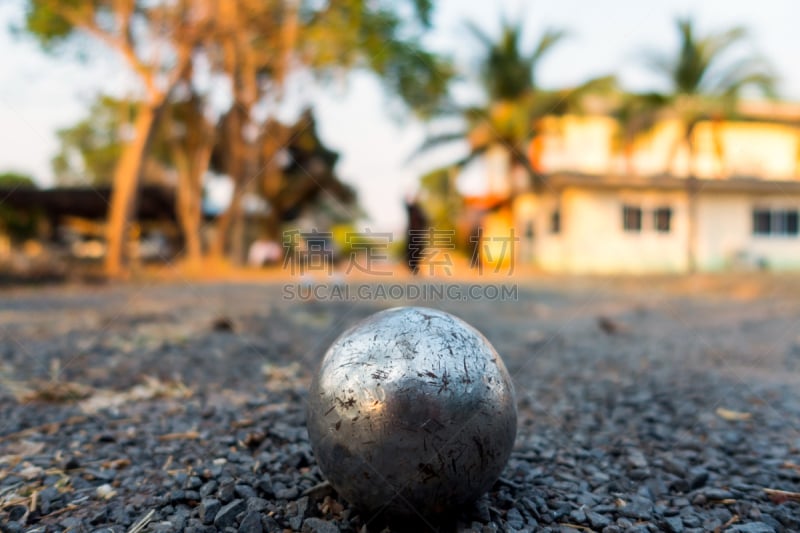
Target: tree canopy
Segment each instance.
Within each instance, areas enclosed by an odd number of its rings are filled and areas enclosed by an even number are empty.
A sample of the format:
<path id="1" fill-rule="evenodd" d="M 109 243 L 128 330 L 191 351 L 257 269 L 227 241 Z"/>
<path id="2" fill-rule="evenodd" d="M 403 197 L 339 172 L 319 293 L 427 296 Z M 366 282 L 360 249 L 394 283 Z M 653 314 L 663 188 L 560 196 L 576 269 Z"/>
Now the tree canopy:
<path id="1" fill-rule="evenodd" d="M 660 51 L 651 51 L 645 55 L 645 63 L 666 84 L 667 90 L 626 95 L 617 114 L 628 142 L 654 126 L 660 117 L 667 113 L 675 116 L 681 121 L 681 133 L 677 143 L 687 143 L 691 152 L 693 149 L 692 133 L 699 121 L 710 119 L 737 116 L 736 103 L 746 89 L 754 89 L 769 97 L 774 97 L 776 78 L 768 61 L 753 52 L 735 54 L 737 47 L 742 53 L 747 42 L 747 33 L 743 26 L 700 35 L 692 18 L 679 18 L 674 22 L 679 39 L 678 48 L 670 52 Z"/>
<path id="2" fill-rule="evenodd" d="M 36 188 L 36 184 L 35 181 L 31 175 L 20 172 L 12 171 L 6 171 L 1 173 L 0 174 L 0 187 L 7 188 L 16 188 L 20 187 L 31 188 Z"/>
<path id="3" fill-rule="evenodd" d="M 57 182 L 64 185 L 90 184 L 95 185 L 108 184 L 112 181 L 115 169 L 133 124 L 133 119 L 140 103 L 133 101 L 120 99 L 107 95 L 99 95 L 97 99 L 90 105 L 87 116 L 72 126 L 58 130 L 57 135 L 61 147 L 52 161 L 53 171 Z"/>
<path id="4" fill-rule="evenodd" d="M 478 105 L 455 106 L 450 112 L 461 119 L 462 129 L 429 136 L 419 150 L 424 151 L 455 141 L 467 140 L 470 150 L 464 159 L 454 163 L 459 168 L 494 147 L 507 153 L 512 167 L 523 168 L 527 174 L 530 184 L 537 185 L 543 180 L 538 163 L 538 151 L 530 149 L 530 141 L 537 138 L 542 131 L 542 121 L 545 117 L 579 110 L 586 95 L 593 92 L 608 90 L 614 86 L 614 78 L 610 76 L 592 79 L 576 87 L 557 89 L 544 89 L 537 82 L 540 63 L 567 35 L 564 30 L 550 29 L 544 32 L 531 50 L 523 51 L 521 42 L 524 28 L 520 22 L 513 22 L 503 19 L 499 36 L 492 37 L 475 24 L 469 23 L 466 27 L 480 45 L 479 63 L 477 81 L 484 94 L 484 101 Z"/>
<path id="5" fill-rule="evenodd" d="M 29 211 L 13 208 L 3 203 L 4 190 L 14 190 L 22 188 L 31 189 L 36 188 L 36 184 L 32 176 L 24 173 L 12 171 L 0 172 L 0 230 L 8 234 L 13 241 L 21 241 L 34 236 L 39 218 L 39 211 Z"/>
<path id="6" fill-rule="evenodd" d="M 178 182 L 185 232 L 199 232 L 197 203 L 190 199 L 198 195 L 198 181 L 207 167 L 212 138 L 176 140 L 171 133 L 159 140 L 160 122 L 175 115 L 173 96 L 178 86 L 187 86 L 194 95 L 193 62 L 201 57 L 217 81 L 226 78 L 232 97 L 220 134 L 229 152 L 227 172 L 235 183 L 232 217 L 224 216 L 217 234 L 226 237 L 229 220 L 238 217 L 238 202 L 249 183 L 256 179 L 269 204 L 278 202 L 278 192 L 286 187 L 273 161 L 290 139 L 265 139 L 271 121 L 255 112 L 257 103 L 280 102 L 286 78 L 294 71 L 309 70 L 321 81 L 358 68 L 375 73 L 390 93 L 420 115 L 430 114 L 444 97 L 452 71 L 448 61 L 426 50 L 420 38 L 430 27 L 432 0 L 407 0 L 400 2 L 365 0 L 234 0 L 222 2 L 207 0 L 26 0 L 26 29 L 46 50 L 57 53 L 69 42 L 90 43 L 92 39 L 117 52 L 141 83 L 139 93 L 133 92 L 133 104 L 102 97 L 92 109 L 87 120 L 59 132 L 63 149 L 53 162 L 57 175 L 67 183 L 83 178 L 98 183 L 112 176 L 114 188 L 109 224 L 107 266 L 110 274 L 119 273 L 125 235 L 140 176 L 148 174 L 143 162 L 161 147 L 180 177 Z M 202 98 L 194 100 L 202 107 Z"/>

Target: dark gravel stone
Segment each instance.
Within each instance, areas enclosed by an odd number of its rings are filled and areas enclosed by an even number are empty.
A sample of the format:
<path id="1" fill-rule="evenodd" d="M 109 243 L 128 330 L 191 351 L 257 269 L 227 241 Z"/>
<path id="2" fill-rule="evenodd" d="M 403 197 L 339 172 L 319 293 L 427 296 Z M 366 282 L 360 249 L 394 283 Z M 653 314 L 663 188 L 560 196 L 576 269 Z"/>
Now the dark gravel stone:
<path id="1" fill-rule="evenodd" d="M 296 531 L 300 529 L 304 520 L 307 515 L 309 503 L 309 497 L 304 497 L 294 502 L 292 502 L 294 509 L 288 521 L 291 528 Z"/>
<path id="2" fill-rule="evenodd" d="M 202 498 L 198 491 L 190 490 L 186 490 L 184 493 L 184 502 L 199 502 Z"/>
<path id="3" fill-rule="evenodd" d="M 587 511 L 585 514 L 588 521 L 592 528 L 599 530 L 611 524 L 611 519 L 602 514 L 592 511 Z"/>
<path id="4" fill-rule="evenodd" d="M 512 508 L 507 511 L 506 516 L 506 521 L 509 526 L 515 529 L 522 529 L 525 525 L 524 519 L 522 515 L 516 508 Z"/>
<path id="5" fill-rule="evenodd" d="M 218 487 L 218 483 L 214 480 L 211 480 L 202 485 L 199 492 L 202 497 L 205 498 L 215 493 Z"/>
<path id="6" fill-rule="evenodd" d="M 252 511 L 261 512 L 268 508 L 269 502 L 262 498 L 255 497 L 251 497 L 246 500 L 247 511 Z"/>
<path id="7" fill-rule="evenodd" d="M 233 479 L 221 483 L 217 492 L 217 496 L 220 501 L 227 504 L 233 500 L 235 496 L 235 485 Z"/>
<path id="8" fill-rule="evenodd" d="M 244 484 L 236 484 L 235 487 L 235 493 L 238 497 L 246 499 L 248 498 L 252 498 L 257 496 L 256 492 L 251 486 Z"/>
<path id="9" fill-rule="evenodd" d="M 316 302 L 311 306 L 282 301 L 279 286 L 204 285 L 187 289 L 161 283 L 158 287 L 124 287 L 32 294 L 14 291 L 0 296 L 0 354 L 14 381 L 26 382 L 65 354 L 81 354 L 64 369 L 65 380 L 89 380 L 98 389 L 123 392 L 140 383 L 138 376 L 179 376 L 193 392 L 189 397 L 134 400 L 87 416 L 77 403 L 22 403 L 0 390 L 0 457 L 33 449 L 0 479 L 1 494 L 38 494 L 37 512 L 26 514 L 14 506 L 0 509 L 0 528 L 52 532 L 110 529 L 123 533 L 152 510 L 148 531 L 214 532 L 307 530 L 361 532 L 368 519 L 327 485 L 311 452 L 304 424 L 307 385 L 324 347 L 344 328 L 388 303 Z M 763 491 L 764 486 L 800 492 L 800 474 L 784 464 L 800 464 L 800 439 L 786 428 L 786 420 L 800 420 L 798 393 L 783 367 L 777 373 L 767 352 L 785 353 L 784 334 L 800 314 L 800 299 L 781 299 L 780 291 L 771 292 L 771 301 L 708 300 L 698 295 L 659 295 L 644 314 L 634 311 L 644 294 L 613 290 L 588 299 L 577 291 L 562 291 L 554 285 L 546 290 L 521 288 L 518 302 L 436 303 L 481 327 L 502 355 L 517 386 L 519 425 L 515 449 L 500 482 L 441 530 L 575 532 L 565 523 L 611 533 L 628 531 L 704 533 L 739 517 L 725 532 L 800 531 L 796 503 L 772 501 Z M 631 306 L 623 317 L 631 334 L 597 337 L 596 324 L 585 316 Z M 203 332 L 221 304 L 237 324 L 236 336 Z M 721 398 L 725 408 L 753 414 L 746 422 L 728 421 L 715 412 Z M 557 340 L 535 344 L 535 358 L 529 340 L 533 321 L 543 337 Z M 168 305 L 170 317 L 146 318 L 141 306 L 158 310 Z M 116 495 L 107 501 L 97 497 L 97 486 L 112 484 Z M 26 356 L 1 333 L 9 329 L 28 350 Z M 403 530 L 388 518 L 385 524 L 370 523 L 368 529 Z M 265 380 L 260 370 L 267 363 L 281 378 Z M 197 430 L 197 439 L 161 439 Z M 36 433 L 27 430 L 44 424 L 57 429 Z M 740 334 L 742 314 L 747 315 L 747 335 Z M 717 364 L 714 354 L 725 354 L 725 365 Z M 42 469 L 41 473 L 22 472 L 29 465 Z M 31 309 L 42 315 L 29 323 Z M 40 326 L 48 321 L 56 325 L 53 331 Z"/>
<path id="10" fill-rule="evenodd" d="M 267 533 L 283 533 L 284 529 L 275 519 L 270 516 L 262 516 L 262 525 L 264 529 Z"/>
<path id="11" fill-rule="evenodd" d="M 733 499 L 734 495 L 729 491 L 724 489 L 714 488 L 705 488 L 701 489 L 701 493 L 705 496 L 707 500 L 718 501 L 720 500 Z"/>
<path id="12" fill-rule="evenodd" d="M 83 522 L 80 518 L 76 517 L 67 517 L 59 522 L 59 525 L 68 530 L 76 530 L 85 529 Z"/>
<path id="13" fill-rule="evenodd" d="M 619 512 L 622 516 L 638 520 L 649 520 L 652 516 L 652 510 L 653 512 L 652 503 L 636 502 L 624 506 L 619 509 Z"/>
<path id="14" fill-rule="evenodd" d="M 670 482 L 669 486 L 669 490 L 675 493 L 688 493 L 691 489 L 690 483 L 684 479 L 677 479 Z"/>
<path id="15" fill-rule="evenodd" d="M 260 514 L 254 511 L 246 512 L 239 525 L 238 533 L 262 533 L 262 526 Z"/>
<path id="16" fill-rule="evenodd" d="M 221 502 L 216 499 L 203 499 L 199 506 L 199 515 L 204 524 L 209 524 L 213 522 L 222 506 Z"/>
<path id="17" fill-rule="evenodd" d="M 89 523 L 92 525 L 98 525 L 107 522 L 107 509 L 103 509 L 94 512 L 89 519 Z"/>
<path id="18" fill-rule="evenodd" d="M 223 506 L 217 513 L 214 519 L 214 525 L 219 529 L 223 529 L 227 527 L 234 526 L 236 522 L 236 518 L 239 513 L 245 511 L 246 507 L 244 500 L 238 499 Z"/>
<path id="19" fill-rule="evenodd" d="M 680 508 L 687 507 L 691 505 L 691 503 L 688 499 L 684 498 L 675 498 L 672 503 L 675 507 Z"/>
<path id="20" fill-rule="evenodd" d="M 692 469 L 692 476 L 689 482 L 689 490 L 694 490 L 703 487 L 707 482 L 709 478 L 709 473 L 704 469 Z"/>
<path id="21" fill-rule="evenodd" d="M 683 522 L 679 516 L 674 516 L 663 519 L 663 528 L 665 532 L 672 533 L 682 533 L 684 530 Z"/>
<path id="22" fill-rule="evenodd" d="M 21 520 L 26 513 L 28 513 L 28 508 L 24 505 L 12 505 L 6 509 L 8 516 L 9 520 L 13 521 L 17 521 Z"/>
<path id="23" fill-rule="evenodd" d="M 688 528 L 698 528 L 703 523 L 700 517 L 694 514 L 688 514 L 686 515 L 682 515 L 682 521 L 684 525 Z"/>
<path id="24" fill-rule="evenodd" d="M 763 522 L 752 522 L 744 524 L 735 524 L 725 531 L 731 533 L 775 533 L 775 529 L 771 526 Z"/>
<path id="25" fill-rule="evenodd" d="M 570 517 L 571 521 L 578 523 L 584 523 L 587 519 L 585 511 L 582 509 L 578 509 L 571 512 Z"/>
<path id="26" fill-rule="evenodd" d="M 25 531 L 23 527 L 19 522 L 15 521 L 10 521 L 4 525 L 0 525 L 2 529 L 3 533 L 22 533 Z"/>
<path id="27" fill-rule="evenodd" d="M 170 493 L 168 498 L 170 503 L 174 504 L 179 503 L 186 501 L 186 495 L 185 491 L 181 490 L 175 490 Z"/>
<path id="28" fill-rule="evenodd" d="M 278 499 L 288 500 L 292 500 L 296 498 L 299 494 L 299 490 L 295 487 L 290 487 L 288 488 L 280 489 L 275 491 L 275 497 Z"/>
<path id="29" fill-rule="evenodd" d="M 271 478 L 268 476 L 264 476 L 258 481 L 257 486 L 258 490 L 266 497 L 270 498 L 275 496 L 274 488 L 272 482 Z"/>
<path id="30" fill-rule="evenodd" d="M 340 530 L 338 526 L 328 521 L 313 517 L 311 518 L 307 518 L 303 523 L 301 533 L 339 533 Z"/>

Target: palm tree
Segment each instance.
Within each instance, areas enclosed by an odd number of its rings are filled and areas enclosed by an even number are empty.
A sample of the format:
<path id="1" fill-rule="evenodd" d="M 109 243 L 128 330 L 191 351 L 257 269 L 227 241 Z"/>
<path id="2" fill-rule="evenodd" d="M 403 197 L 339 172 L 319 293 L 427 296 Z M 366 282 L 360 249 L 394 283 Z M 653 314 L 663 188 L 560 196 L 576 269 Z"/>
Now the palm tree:
<path id="1" fill-rule="evenodd" d="M 696 234 L 696 197 L 698 187 L 694 165 L 695 148 L 693 134 L 698 123 L 705 120 L 719 121 L 724 117 L 730 117 L 736 115 L 736 104 L 743 90 L 752 87 L 771 97 L 775 94 L 775 80 L 770 67 L 764 59 L 753 54 L 733 61 L 727 61 L 731 48 L 747 39 L 747 32 L 742 26 L 698 37 L 694 22 L 691 18 L 680 18 L 675 21 L 679 35 L 679 46 L 675 54 L 650 53 L 647 59 L 652 70 L 663 78 L 670 85 L 667 93 L 651 93 L 633 98 L 640 104 L 646 102 L 638 117 L 631 113 L 631 120 L 638 120 L 644 130 L 651 127 L 656 121 L 641 118 L 653 113 L 660 114 L 667 110 L 677 117 L 680 123 L 680 134 L 669 156 L 668 166 L 672 165 L 678 148 L 683 144 L 688 149 L 689 161 L 687 188 L 689 214 L 688 265 L 691 272 L 696 268 L 696 259 L 694 254 Z"/>
<path id="2" fill-rule="evenodd" d="M 615 131 L 614 141 L 617 148 L 623 152 L 625 165 L 625 174 L 632 177 L 638 173 L 634 165 L 635 144 L 640 135 L 652 129 L 657 123 L 660 117 L 660 111 L 665 108 L 668 100 L 663 94 L 655 92 L 641 93 L 633 93 L 623 92 L 618 95 L 618 100 L 612 112 L 612 116 L 616 119 L 618 127 Z"/>
<path id="3" fill-rule="evenodd" d="M 613 85 L 613 77 L 596 78 L 572 89 L 545 90 L 538 83 L 537 75 L 540 62 L 567 36 L 563 30 L 553 29 L 545 31 L 531 52 L 524 52 L 521 45 L 522 25 L 503 20 L 499 37 L 496 41 L 476 25 L 471 23 L 466 26 L 483 48 L 480 58 L 479 81 L 484 93 L 484 102 L 476 106 L 453 106 L 441 114 L 460 117 L 463 127 L 455 131 L 429 136 L 417 152 L 425 151 L 446 143 L 467 140 L 470 149 L 466 157 L 454 163 L 455 167 L 462 167 L 477 157 L 494 150 L 504 154 L 510 163 L 511 173 L 524 169 L 530 185 L 538 188 L 544 183 L 539 160 L 540 143 L 536 142 L 542 132 L 544 117 L 562 114 L 579 108 L 580 102 L 588 92 L 605 89 Z"/>
<path id="4" fill-rule="evenodd" d="M 664 93 L 648 93 L 650 105 L 644 114 L 669 110 L 677 117 L 681 125 L 680 135 L 667 163 L 671 165 L 679 144 L 685 144 L 690 155 L 689 172 L 690 177 L 694 176 L 693 159 L 695 151 L 693 133 L 698 123 L 704 120 L 718 120 L 735 115 L 737 101 L 745 88 L 754 88 L 771 97 L 775 95 L 775 78 L 768 63 L 762 58 L 755 55 L 749 55 L 734 61 L 725 61 L 731 49 L 745 40 L 748 33 L 742 26 L 698 37 L 694 22 L 691 18 L 680 18 L 675 21 L 680 40 L 678 50 L 673 55 L 654 52 L 647 55 L 647 62 L 652 70 L 667 82 L 669 89 Z M 652 125 L 654 121 L 644 121 L 645 128 Z"/>

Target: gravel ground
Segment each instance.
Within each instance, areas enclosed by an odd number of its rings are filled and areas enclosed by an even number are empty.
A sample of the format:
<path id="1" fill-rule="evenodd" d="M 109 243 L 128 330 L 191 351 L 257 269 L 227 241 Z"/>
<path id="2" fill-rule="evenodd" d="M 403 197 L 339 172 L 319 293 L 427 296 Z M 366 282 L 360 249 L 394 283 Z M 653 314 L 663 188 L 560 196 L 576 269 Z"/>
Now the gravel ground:
<path id="1" fill-rule="evenodd" d="M 736 282 L 706 295 L 646 280 L 595 280 L 543 279 L 520 286 L 517 301 L 443 301 L 413 302 L 454 312 L 485 333 L 503 357 L 515 381 L 519 410 L 519 432 L 510 463 L 489 494 L 456 516 L 405 524 L 350 508 L 322 478 L 310 448 L 304 424 L 304 405 L 311 372 L 332 340 L 360 318 L 403 301 L 286 301 L 282 284 L 147 284 L 106 287 L 73 286 L 7 290 L 0 293 L 0 522 L 2 531 L 308 531 L 473 531 L 724 532 L 756 533 L 800 531 L 800 404 L 797 387 L 800 367 L 800 298 L 780 280 L 766 279 L 745 285 Z"/>

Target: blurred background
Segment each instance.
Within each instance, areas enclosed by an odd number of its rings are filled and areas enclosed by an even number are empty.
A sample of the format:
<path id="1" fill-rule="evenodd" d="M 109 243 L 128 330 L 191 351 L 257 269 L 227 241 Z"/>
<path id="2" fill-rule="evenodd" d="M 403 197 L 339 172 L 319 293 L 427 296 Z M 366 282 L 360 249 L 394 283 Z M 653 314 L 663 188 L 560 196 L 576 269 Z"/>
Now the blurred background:
<path id="1" fill-rule="evenodd" d="M 530 2 L 307 0 L 87 1 L 9 0 L 0 5 L 0 267 L 3 279 L 63 279 L 78 276 L 123 277 L 161 268 L 189 276 L 230 275 L 292 268 L 370 272 L 372 260 L 427 275 L 482 271 L 581 273 L 668 273 L 800 269 L 800 102 L 799 53 L 790 0 L 707 2 Z"/>

